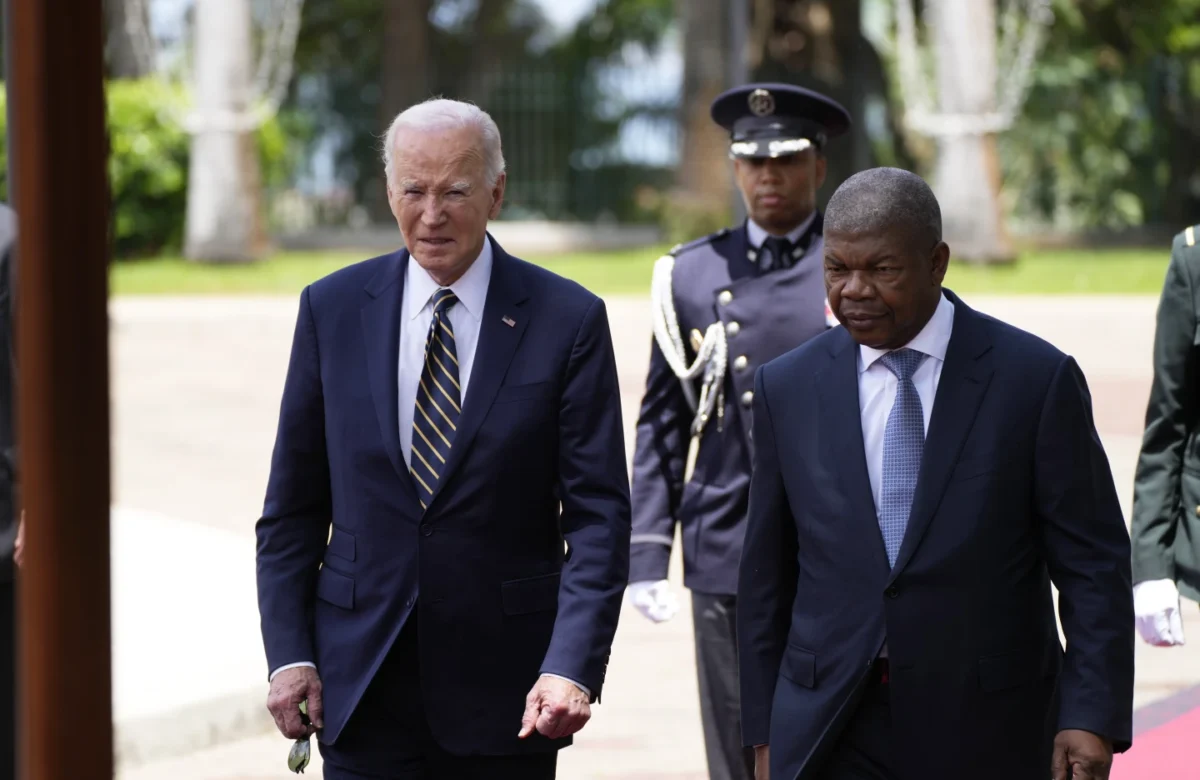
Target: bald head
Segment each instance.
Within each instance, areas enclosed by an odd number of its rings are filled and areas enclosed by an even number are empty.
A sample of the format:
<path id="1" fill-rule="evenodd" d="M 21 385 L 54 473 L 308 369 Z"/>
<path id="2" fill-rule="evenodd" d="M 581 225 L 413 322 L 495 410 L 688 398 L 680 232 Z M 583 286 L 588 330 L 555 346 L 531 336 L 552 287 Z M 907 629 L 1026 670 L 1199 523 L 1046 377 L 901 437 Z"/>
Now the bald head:
<path id="1" fill-rule="evenodd" d="M 824 227 L 826 292 L 832 311 L 858 343 L 881 349 L 893 349 L 903 346 L 920 332 L 939 305 L 943 280 L 949 259 L 949 247 L 943 242 L 940 209 L 931 189 L 919 176 L 896 168 L 876 168 L 859 173 L 845 181 L 832 196 L 825 213 Z"/>
<path id="2" fill-rule="evenodd" d="M 827 206 L 824 223 L 824 231 L 850 235 L 885 232 L 896 237 L 912 238 L 916 245 L 931 248 L 943 239 L 940 207 L 930 187 L 920 176 L 898 168 L 881 167 L 867 170 L 850 177 L 836 191 Z"/>

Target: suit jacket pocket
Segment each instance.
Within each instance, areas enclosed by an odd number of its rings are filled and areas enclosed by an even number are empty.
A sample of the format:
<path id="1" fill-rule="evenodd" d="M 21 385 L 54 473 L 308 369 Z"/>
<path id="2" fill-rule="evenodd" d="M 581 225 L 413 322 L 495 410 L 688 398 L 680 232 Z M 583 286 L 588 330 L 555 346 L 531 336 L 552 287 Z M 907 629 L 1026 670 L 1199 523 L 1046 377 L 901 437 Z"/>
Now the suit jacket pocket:
<path id="1" fill-rule="evenodd" d="M 322 566 L 318 574 L 316 592 L 318 598 L 329 603 L 347 610 L 354 609 L 354 579 L 331 569 L 327 566 Z"/>
<path id="2" fill-rule="evenodd" d="M 525 400 L 549 398 L 553 393 L 556 384 L 552 381 L 539 382 L 502 386 L 497 392 L 494 402 L 496 404 Z"/>
<path id="3" fill-rule="evenodd" d="M 356 551 L 355 536 L 335 526 L 333 526 L 327 549 L 327 554 L 336 556 L 350 562 L 355 561 Z"/>
<path id="4" fill-rule="evenodd" d="M 519 615 L 552 610 L 557 606 L 561 574 L 555 573 L 509 581 L 501 584 L 502 609 L 506 615 Z"/>
<path id="5" fill-rule="evenodd" d="M 986 692 L 994 692 L 1022 686 L 1040 680 L 1047 672 L 1039 654 L 1027 651 L 1016 651 L 988 656 L 979 658 L 979 680 L 981 689 Z"/>
<path id="6" fill-rule="evenodd" d="M 780 675 L 802 686 L 809 688 L 815 688 L 815 654 L 798 646 L 789 644 L 785 650 L 780 667 Z"/>

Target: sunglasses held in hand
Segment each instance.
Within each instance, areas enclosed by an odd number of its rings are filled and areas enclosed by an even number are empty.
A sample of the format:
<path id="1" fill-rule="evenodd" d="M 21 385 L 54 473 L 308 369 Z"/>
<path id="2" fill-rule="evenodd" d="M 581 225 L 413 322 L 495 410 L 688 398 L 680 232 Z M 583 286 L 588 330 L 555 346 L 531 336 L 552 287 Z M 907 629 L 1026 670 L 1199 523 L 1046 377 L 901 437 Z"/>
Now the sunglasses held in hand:
<path id="1" fill-rule="evenodd" d="M 293 773 L 302 774 L 310 761 L 311 753 L 310 736 L 306 736 L 296 740 L 290 750 L 288 758 L 288 767 Z M 311 722 L 307 714 L 307 701 L 302 701 L 299 706 L 302 724 L 309 726 Z"/>

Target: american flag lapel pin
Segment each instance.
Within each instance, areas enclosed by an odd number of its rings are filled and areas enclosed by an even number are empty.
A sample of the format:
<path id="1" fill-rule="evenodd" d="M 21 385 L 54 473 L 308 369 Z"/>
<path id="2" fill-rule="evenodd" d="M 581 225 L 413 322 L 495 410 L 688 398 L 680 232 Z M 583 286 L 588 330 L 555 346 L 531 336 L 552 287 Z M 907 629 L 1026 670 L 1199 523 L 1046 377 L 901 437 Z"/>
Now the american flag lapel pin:
<path id="1" fill-rule="evenodd" d="M 502 322 L 503 322 L 510 327 L 515 327 L 515 321 L 509 316 L 506 315 L 502 317 Z"/>

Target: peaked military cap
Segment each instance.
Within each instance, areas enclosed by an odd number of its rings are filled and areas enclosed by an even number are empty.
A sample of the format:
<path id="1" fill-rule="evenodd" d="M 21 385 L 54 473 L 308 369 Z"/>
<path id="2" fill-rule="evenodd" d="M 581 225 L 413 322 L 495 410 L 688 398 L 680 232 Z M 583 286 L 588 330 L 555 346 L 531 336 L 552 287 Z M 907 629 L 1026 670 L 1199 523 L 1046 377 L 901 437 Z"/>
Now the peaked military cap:
<path id="1" fill-rule="evenodd" d="M 828 139 L 844 134 L 851 125 L 850 115 L 839 103 L 815 91 L 784 83 L 753 83 L 728 90 L 717 97 L 711 107 L 712 119 L 731 133 L 730 157 L 776 157 L 798 153 L 810 147 L 821 149 Z"/>

